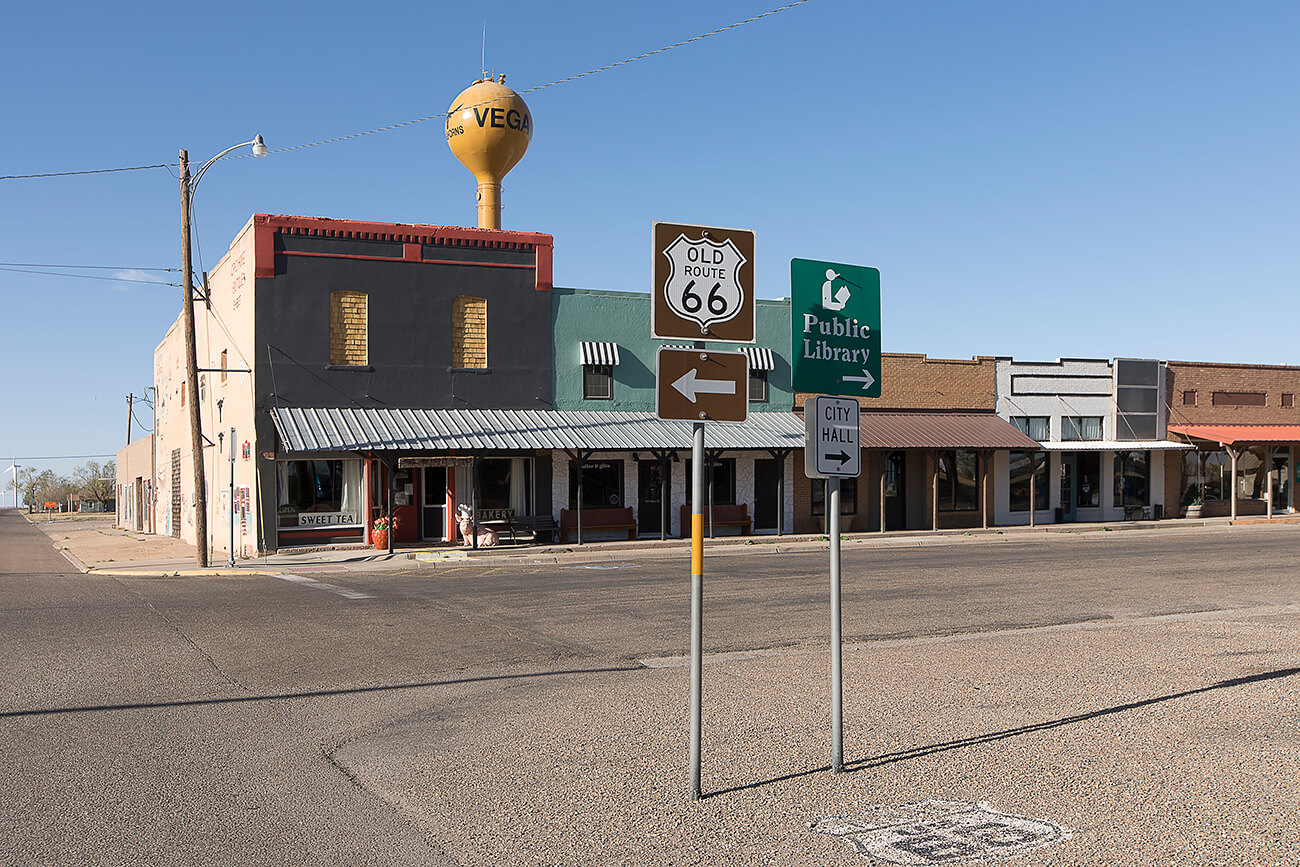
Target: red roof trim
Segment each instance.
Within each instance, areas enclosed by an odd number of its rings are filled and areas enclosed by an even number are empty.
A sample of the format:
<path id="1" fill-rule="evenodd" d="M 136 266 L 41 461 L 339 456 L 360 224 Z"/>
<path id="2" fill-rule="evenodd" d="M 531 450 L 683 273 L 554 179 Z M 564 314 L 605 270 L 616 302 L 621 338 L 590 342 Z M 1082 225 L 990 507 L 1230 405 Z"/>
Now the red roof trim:
<path id="1" fill-rule="evenodd" d="M 1239 443 L 1300 443 L 1300 425 L 1270 424 L 1244 425 L 1225 425 L 1201 424 L 1171 425 L 1167 426 L 1169 432 L 1191 438 L 1231 445 Z"/>
<path id="2" fill-rule="evenodd" d="M 536 289 L 548 292 L 552 287 L 553 237 L 548 234 L 447 226 L 368 222 L 316 217 L 256 214 L 252 217 L 255 228 L 255 277 L 274 277 L 274 235 L 278 233 L 326 237 L 397 242 L 405 244 L 433 244 L 463 247 L 535 251 L 537 260 Z"/>

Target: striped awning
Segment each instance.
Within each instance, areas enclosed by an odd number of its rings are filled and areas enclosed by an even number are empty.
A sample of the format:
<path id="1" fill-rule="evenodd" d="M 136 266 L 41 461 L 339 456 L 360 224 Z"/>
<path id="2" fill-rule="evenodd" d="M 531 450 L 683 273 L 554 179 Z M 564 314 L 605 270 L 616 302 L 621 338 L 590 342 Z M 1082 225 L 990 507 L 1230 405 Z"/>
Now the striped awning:
<path id="1" fill-rule="evenodd" d="M 597 342 L 581 341 L 580 346 L 580 364 L 585 365 L 606 365 L 617 366 L 620 362 L 617 344 L 612 342 Z"/>
<path id="2" fill-rule="evenodd" d="M 772 371 L 775 367 L 773 350 L 761 347 L 744 346 L 740 349 L 748 358 L 750 370 Z"/>

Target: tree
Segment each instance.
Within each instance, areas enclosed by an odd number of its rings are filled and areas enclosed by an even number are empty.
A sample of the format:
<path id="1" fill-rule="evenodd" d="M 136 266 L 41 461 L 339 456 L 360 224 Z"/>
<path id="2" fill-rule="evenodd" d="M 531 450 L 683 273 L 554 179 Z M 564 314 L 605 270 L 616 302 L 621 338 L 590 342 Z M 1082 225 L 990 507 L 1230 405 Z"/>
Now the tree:
<path id="1" fill-rule="evenodd" d="M 73 471 L 72 484 L 78 489 L 73 493 L 78 493 L 85 499 L 101 502 L 107 502 L 115 499 L 116 477 L 115 461 L 109 461 L 102 465 L 93 460 Z"/>

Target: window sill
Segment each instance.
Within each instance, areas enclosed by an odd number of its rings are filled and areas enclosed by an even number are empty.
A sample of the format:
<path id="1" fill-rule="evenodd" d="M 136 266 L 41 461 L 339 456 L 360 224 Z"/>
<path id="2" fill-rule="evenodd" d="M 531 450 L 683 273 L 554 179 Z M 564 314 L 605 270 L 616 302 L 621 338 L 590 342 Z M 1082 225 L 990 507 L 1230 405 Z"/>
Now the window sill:
<path id="1" fill-rule="evenodd" d="M 374 367 L 370 365 L 346 365 L 328 364 L 325 369 L 333 371 L 374 372 Z"/>
<path id="2" fill-rule="evenodd" d="M 493 371 L 490 367 L 480 368 L 459 368 L 453 367 L 448 369 L 450 373 L 456 374 L 460 373 L 481 374 L 489 374 Z"/>

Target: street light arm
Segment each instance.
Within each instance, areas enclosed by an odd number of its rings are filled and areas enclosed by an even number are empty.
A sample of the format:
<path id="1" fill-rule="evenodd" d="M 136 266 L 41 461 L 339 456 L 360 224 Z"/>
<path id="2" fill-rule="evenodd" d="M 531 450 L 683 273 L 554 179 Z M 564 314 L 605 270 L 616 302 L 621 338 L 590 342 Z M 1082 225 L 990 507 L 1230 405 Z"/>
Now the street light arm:
<path id="1" fill-rule="evenodd" d="M 253 146 L 255 156 L 266 156 L 267 150 L 260 133 L 254 139 L 230 147 L 205 162 L 194 175 L 190 182 L 191 198 L 206 170 L 220 159 L 233 151 L 246 146 Z"/>

